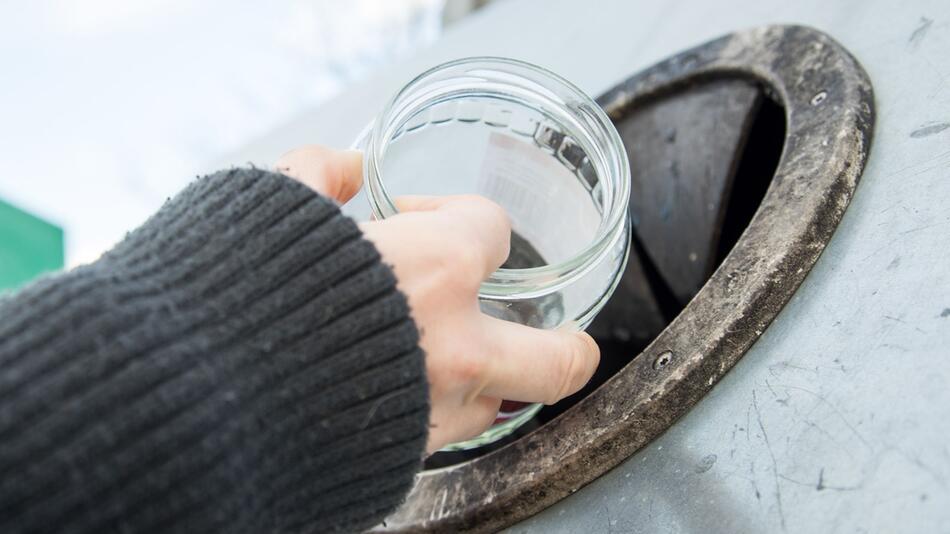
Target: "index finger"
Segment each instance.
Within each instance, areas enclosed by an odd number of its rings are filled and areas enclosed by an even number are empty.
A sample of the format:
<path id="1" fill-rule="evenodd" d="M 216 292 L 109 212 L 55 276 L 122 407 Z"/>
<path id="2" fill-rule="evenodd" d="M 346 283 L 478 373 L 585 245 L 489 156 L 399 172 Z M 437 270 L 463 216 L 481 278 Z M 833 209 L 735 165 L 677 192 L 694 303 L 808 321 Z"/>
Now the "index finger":
<path id="1" fill-rule="evenodd" d="M 318 145 L 306 145 L 292 150 L 281 156 L 275 165 L 276 170 L 301 182 L 318 192 L 331 198 L 342 204 L 351 199 L 359 190 L 362 184 L 362 152 L 354 150 L 338 150 Z"/>

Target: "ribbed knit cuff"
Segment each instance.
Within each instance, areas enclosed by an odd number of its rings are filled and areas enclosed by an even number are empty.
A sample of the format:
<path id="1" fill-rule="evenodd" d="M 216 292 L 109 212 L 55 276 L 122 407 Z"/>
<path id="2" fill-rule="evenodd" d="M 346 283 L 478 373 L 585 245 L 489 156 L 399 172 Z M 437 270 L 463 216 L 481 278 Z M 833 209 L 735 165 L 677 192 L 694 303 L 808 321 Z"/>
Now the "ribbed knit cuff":
<path id="1" fill-rule="evenodd" d="M 424 361 L 405 298 L 397 291 L 394 276 L 352 220 L 343 216 L 335 204 L 289 178 L 259 169 L 224 171 L 195 182 L 98 262 L 40 281 L 0 304 L 0 532 L 298 532 L 353 531 L 373 525 L 401 501 L 420 465 L 427 435 L 428 405 Z"/>

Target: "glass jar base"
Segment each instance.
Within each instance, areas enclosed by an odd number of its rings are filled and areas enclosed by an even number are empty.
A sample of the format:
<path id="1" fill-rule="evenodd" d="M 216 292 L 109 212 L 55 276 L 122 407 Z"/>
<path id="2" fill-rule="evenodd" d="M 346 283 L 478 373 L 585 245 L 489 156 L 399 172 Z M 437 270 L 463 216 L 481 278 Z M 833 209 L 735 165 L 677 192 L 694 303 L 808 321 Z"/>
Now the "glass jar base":
<path id="1" fill-rule="evenodd" d="M 515 416 L 508 419 L 501 423 L 495 425 L 476 437 L 469 440 L 449 444 L 440 450 L 442 451 L 460 451 L 469 450 L 487 445 L 495 442 L 509 435 L 536 415 L 544 405 L 542 404 L 532 404 L 525 408 Z"/>

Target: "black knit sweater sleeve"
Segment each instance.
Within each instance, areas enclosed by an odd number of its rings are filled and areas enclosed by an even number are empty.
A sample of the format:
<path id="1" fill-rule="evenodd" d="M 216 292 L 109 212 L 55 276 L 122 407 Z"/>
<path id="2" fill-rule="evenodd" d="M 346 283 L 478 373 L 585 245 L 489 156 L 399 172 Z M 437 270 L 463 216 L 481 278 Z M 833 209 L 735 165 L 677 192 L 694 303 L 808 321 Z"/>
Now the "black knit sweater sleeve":
<path id="1" fill-rule="evenodd" d="M 223 172 L 198 180 L 97 262 L 45 279 L 0 300 L 0 532 L 152 533 L 163 532 L 267 533 L 356 531 L 373 525 L 402 500 L 420 466 L 427 434 L 428 398 L 423 358 L 404 296 L 396 289 L 394 276 L 352 220 L 343 216 L 335 204 L 285 176 L 252 169 Z"/>

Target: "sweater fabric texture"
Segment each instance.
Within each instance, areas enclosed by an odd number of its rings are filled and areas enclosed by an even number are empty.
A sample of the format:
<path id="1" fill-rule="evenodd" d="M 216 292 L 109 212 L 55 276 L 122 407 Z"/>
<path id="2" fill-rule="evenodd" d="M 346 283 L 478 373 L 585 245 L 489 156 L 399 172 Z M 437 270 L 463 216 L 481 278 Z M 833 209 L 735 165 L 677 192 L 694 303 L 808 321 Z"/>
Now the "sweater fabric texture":
<path id="1" fill-rule="evenodd" d="M 51 532 L 88 533 L 279 533 L 357 531 L 373 526 L 402 501 L 421 465 L 427 434 L 429 410 L 424 358 L 405 297 L 397 289 L 393 273 L 353 221 L 342 215 L 336 204 L 289 177 L 257 169 L 229 169 L 196 181 L 96 262 L 45 278 L 0 299 L 0 532 L 7 534 Z"/>

